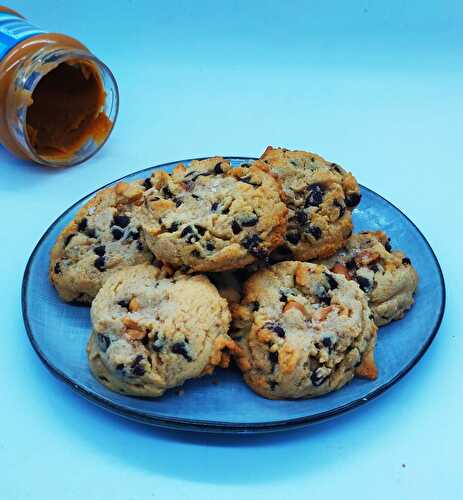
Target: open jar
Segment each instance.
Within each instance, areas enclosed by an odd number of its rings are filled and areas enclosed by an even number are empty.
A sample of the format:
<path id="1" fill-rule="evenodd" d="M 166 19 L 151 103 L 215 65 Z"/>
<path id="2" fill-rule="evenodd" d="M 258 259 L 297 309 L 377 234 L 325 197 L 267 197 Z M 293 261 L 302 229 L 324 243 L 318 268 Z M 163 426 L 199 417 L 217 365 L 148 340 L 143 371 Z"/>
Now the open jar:
<path id="1" fill-rule="evenodd" d="M 110 70 L 83 45 L 78 41 L 65 35 L 54 33 L 46 33 L 31 25 L 17 13 L 5 7 L 0 7 L 0 143 L 16 155 L 51 167 L 71 166 L 82 162 L 93 156 L 103 145 L 111 133 L 117 116 L 119 99 L 117 84 Z"/>

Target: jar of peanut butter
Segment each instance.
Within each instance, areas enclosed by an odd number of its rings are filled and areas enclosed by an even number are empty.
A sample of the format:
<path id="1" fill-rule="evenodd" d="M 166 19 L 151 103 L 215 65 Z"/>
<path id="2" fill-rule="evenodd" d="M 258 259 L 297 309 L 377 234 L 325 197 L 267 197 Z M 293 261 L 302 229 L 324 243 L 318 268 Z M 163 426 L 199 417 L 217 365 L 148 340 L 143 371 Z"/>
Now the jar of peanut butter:
<path id="1" fill-rule="evenodd" d="M 14 154 L 47 166 L 56 167 L 75 165 L 88 159 L 100 149 L 110 135 L 118 113 L 118 91 L 116 82 L 110 70 L 83 45 L 77 40 L 62 34 L 48 33 L 33 26 L 15 11 L 0 6 L 0 143 Z"/>

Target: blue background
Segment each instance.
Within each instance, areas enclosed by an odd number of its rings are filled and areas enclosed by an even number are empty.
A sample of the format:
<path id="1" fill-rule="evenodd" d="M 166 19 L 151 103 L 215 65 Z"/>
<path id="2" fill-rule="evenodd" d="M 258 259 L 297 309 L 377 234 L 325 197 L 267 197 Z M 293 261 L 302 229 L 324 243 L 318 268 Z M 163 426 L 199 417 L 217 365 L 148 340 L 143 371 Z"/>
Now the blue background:
<path id="1" fill-rule="evenodd" d="M 463 101 L 463 3 L 456 1 L 255 1 L 81 1 L 10 1 L 10 5 L 41 28 L 69 33 L 87 44 L 115 73 L 121 92 L 120 116 L 113 135 L 102 151 L 87 164 L 61 171 L 23 163 L 0 149 L 0 205 L 3 223 L 0 256 L 2 336 L 0 358 L 0 499 L 7 499 L 194 499 L 278 498 L 295 496 L 359 498 L 457 498 L 461 480 L 463 386 L 461 373 L 462 339 L 456 300 L 461 304 L 462 207 L 461 192 L 461 156 Z M 377 191 L 403 210 L 425 234 L 442 264 L 448 291 L 447 311 L 439 334 L 424 358 L 410 374 L 382 397 L 339 419 L 297 431 L 265 436 L 220 437 L 157 430 L 112 416 L 80 398 L 48 373 L 31 349 L 25 334 L 20 311 L 20 285 L 27 258 L 44 230 L 69 205 L 95 188 L 125 174 L 155 164 L 183 158 L 211 155 L 258 155 L 268 144 L 313 150 L 353 171 L 361 183 Z"/>

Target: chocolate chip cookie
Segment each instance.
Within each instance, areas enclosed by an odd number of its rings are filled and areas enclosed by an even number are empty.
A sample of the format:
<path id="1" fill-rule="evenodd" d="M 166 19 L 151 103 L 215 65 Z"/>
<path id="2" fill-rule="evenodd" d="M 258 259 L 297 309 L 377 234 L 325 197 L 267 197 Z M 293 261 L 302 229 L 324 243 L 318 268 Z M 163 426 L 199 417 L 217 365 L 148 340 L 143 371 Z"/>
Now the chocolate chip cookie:
<path id="1" fill-rule="evenodd" d="M 361 199 L 359 187 L 353 175 L 334 163 L 329 162 L 314 153 L 302 151 L 292 151 L 282 148 L 273 148 L 269 146 L 261 157 L 273 173 L 279 177 L 282 183 L 289 214 L 287 231 L 285 237 L 285 246 L 293 254 L 295 259 L 304 261 L 316 258 L 329 256 L 343 245 L 352 232 L 352 221 L 351 212 Z"/>
<path id="2" fill-rule="evenodd" d="M 146 187 L 141 180 L 131 183 L 122 182 L 99 192 L 79 210 L 75 218 L 60 234 L 52 250 L 49 271 L 50 280 L 64 301 L 76 301 L 84 303 L 90 303 L 106 279 L 115 271 L 122 267 L 152 261 L 154 257 L 146 245 L 141 225 L 134 212 L 134 208 L 141 203 L 143 193 Z"/>
<path id="3" fill-rule="evenodd" d="M 414 304 L 414 294 L 418 284 L 418 275 L 410 260 L 402 251 L 392 251 L 390 240 L 384 232 L 380 231 L 371 232 L 367 231 L 352 235 L 344 247 L 331 257 L 319 262 L 330 268 L 332 272 L 343 274 L 348 280 L 355 280 L 367 295 L 374 318 L 375 323 L 380 326 L 403 317 L 407 310 Z"/>
<path id="4" fill-rule="evenodd" d="M 260 395 L 272 399 L 295 398 L 307 398 L 321 395 L 340 388 L 354 377 L 357 368 L 361 368 L 358 374 L 374 377 L 376 373 L 373 356 L 377 328 L 372 319 L 366 297 L 357 284 L 329 271 L 325 266 L 292 261 L 279 263 L 255 273 L 244 285 L 244 298 L 239 307 L 234 310 L 234 336 L 241 350 L 237 361 L 247 384 Z"/>
<path id="5" fill-rule="evenodd" d="M 163 171 L 156 171 L 151 179 L 152 188 L 145 192 L 141 218 L 149 247 L 160 261 L 177 266 L 187 266 L 195 271 L 220 271 L 240 268 L 258 259 L 265 259 L 271 251 L 283 242 L 287 221 L 287 214 L 280 183 L 268 172 L 268 168 L 262 162 L 233 168 L 228 161 L 219 156 L 205 160 L 193 161 L 188 169 L 181 165 L 177 166 L 171 175 Z"/>
<path id="6" fill-rule="evenodd" d="M 108 278 L 93 301 L 91 309 L 93 332 L 88 344 L 88 354 L 90 367 L 94 375 L 109 389 L 126 394 L 148 397 L 160 397 L 167 389 L 181 385 L 187 380 L 212 372 L 216 366 L 227 367 L 230 353 L 236 350 L 235 344 L 227 334 L 230 318 L 226 300 L 220 297 L 216 289 L 204 275 L 187 275 L 179 273 L 166 278 L 168 271 L 144 264 L 130 267 L 119 271 Z"/>

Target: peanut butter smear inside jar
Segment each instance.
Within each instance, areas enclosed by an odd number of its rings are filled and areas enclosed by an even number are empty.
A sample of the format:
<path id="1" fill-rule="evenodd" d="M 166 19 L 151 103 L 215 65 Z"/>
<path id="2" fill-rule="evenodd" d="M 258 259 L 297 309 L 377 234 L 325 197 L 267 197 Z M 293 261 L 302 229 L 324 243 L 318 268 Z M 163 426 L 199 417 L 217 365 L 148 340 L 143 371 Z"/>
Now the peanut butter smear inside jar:
<path id="1" fill-rule="evenodd" d="M 6 47 L 0 46 L 0 142 L 15 155 L 52 167 L 71 166 L 82 162 L 93 156 L 104 145 L 112 130 L 118 113 L 118 90 L 114 77 L 108 68 L 78 41 L 65 35 L 44 32 L 31 25 L 14 11 L 0 6 L 0 41 L 6 36 Z M 8 46 L 8 36 L 11 40 L 11 47 Z"/>

